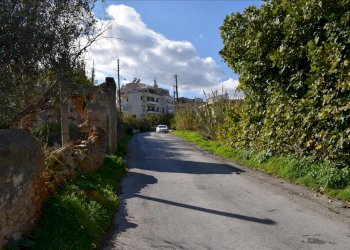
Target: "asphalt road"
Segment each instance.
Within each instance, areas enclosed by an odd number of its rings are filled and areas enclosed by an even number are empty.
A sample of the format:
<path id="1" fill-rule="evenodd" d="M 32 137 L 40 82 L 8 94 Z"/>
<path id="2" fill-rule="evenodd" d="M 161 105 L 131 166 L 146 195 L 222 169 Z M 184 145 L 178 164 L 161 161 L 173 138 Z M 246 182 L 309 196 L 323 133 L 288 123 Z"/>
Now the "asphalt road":
<path id="1" fill-rule="evenodd" d="M 271 249 L 350 249 L 350 218 L 337 202 L 328 204 L 324 197 L 313 198 L 315 194 L 305 189 L 245 168 L 233 165 L 170 134 L 142 133 L 134 136 L 130 141 L 127 159 L 130 169 L 122 185 L 121 206 L 115 219 L 115 225 L 106 236 L 103 243 L 102 249 Z"/>

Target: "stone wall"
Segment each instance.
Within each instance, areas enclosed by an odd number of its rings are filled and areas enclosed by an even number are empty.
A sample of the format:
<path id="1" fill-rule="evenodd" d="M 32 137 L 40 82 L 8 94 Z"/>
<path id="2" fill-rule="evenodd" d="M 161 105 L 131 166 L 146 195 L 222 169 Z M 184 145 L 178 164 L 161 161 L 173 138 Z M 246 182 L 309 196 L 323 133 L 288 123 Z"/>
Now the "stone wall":
<path id="1" fill-rule="evenodd" d="M 109 153 L 114 153 L 116 150 L 117 135 L 116 130 L 117 130 L 116 103 L 116 85 L 114 79 L 110 77 L 107 77 L 104 84 L 97 86 L 86 88 L 78 93 L 74 98 L 74 102 L 71 101 L 73 107 L 71 110 L 70 117 L 84 117 L 87 119 L 82 123 L 77 125 L 81 127 L 83 133 L 91 130 L 92 128 L 97 127 L 103 129 L 106 134 L 106 151 Z M 79 115 L 75 115 L 75 113 L 79 113 Z"/>
<path id="2" fill-rule="evenodd" d="M 83 172 L 88 172 L 96 170 L 104 163 L 106 143 L 104 130 L 97 128 L 93 128 L 90 133 L 88 138 L 76 144 L 71 143 L 55 150 L 50 153 L 46 160 L 49 166 L 45 174 L 46 176 L 48 189 L 51 194 L 55 193 L 57 187 L 63 185 L 68 180 L 74 179 Z"/>
<path id="3" fill-rule="evenodd" d="M 47 167 L 44 169 L 44 153 L 39 142 L 34 139 L 26 130 L 18 129 L 0 130 L 0 236 L 0 250 L 7 243 L 12 240 L 16 240 L 20 238 L 22 234 L 28 232 L 33 229 L 42 213 L 42 207 L 43 203 L 48 196 L 55 193 L 58 187 L 64 185 L 66 181 L 74 179 L 83 172 L 88 172 L 93 171 L 101 167 L 104 161 L 107 146 L 106 133 L 103 129 L 99 128 L 93 127 L 90 132 L 86 140 L 68 144 L 63 147 L 51 151 L 46 157 Z"/>
<path id="4" fill-rule="evenodd" d="M 41 145 L 26 130 L 16 129 L 0 130 L 0 250 L 8 241 L 20 239 L 21 235 L 33 229 L 41 215 L 43 203 L 50 193 L 55 193 L 57 187 L 64 184 L 67 179 L 75 179 L 80 173 L 98 169 L 103 163 L 106 152 L 113 154 L 116 150 L 117 137 L 116 104 L 116 85 L 113 78 L 106 78 L 105 83 L 99 86 L 94 86 L 82 89 L 71 95 L 69 102 L 69 115 L 71 122 L 77 125 L 81 134 L 86 136 L 84 140 L 72 140 L 65 146 L 52 151 L 46 156 L 47 165 L 44 169 L 45 156 Z M 52 121 L 57 122 L 60 118 L 55 116 L 55 112 L 50 111 L 45 113 L 36 113 L 28 115 L 22 121 L 23 127 L 34 128 Z"/>
<path id="5" fill-rule="evenodd" d="M 47 196 L 47 192 L 42 174 L 44 166 L 44 154 L 42 149 L 40 143 L 33 139 L 27 131 L 19 129 L 9 129 L 7 130 L 0 130 L 0 222 L 0 249 L 10 240 L 16 240 L 24 233 L 30 231 L 33 227 L 41 214 L 43 202 Z"/>
<path id="6" fill-rule="evenodd" d="M 106 134 L 105 138 L 106 142 L 106 150 L 108 153 L 112 153 L 116 152 L 117 138 L 116 95 L 116 84 L 113 77 L 106 77 L 105 81 L 103 84 L 96 86 L 91 86 L 70 91 L 70 95 L 68 98 L 68 111 L 69 123 L 77 125 L 80 128 L 80 132 L 84 135 L 88 134 L 94 127 L 98 127 L 104 130 Z M 26 115 L 21 121 L 21 128 L 31 129 L 36 128 L 48 123 L 56 123 L 60 121 L 60 116 L 59 109 L 54 109 L 38 112 Z M 71 139 L 76 139 L 71 136 Z"/>

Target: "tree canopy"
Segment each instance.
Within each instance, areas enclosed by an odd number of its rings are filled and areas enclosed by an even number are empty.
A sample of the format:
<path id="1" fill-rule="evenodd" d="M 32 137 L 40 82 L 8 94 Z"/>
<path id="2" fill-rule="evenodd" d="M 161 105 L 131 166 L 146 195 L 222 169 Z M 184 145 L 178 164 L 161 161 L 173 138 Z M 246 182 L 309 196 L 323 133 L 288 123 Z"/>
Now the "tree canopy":
<path id="1" fill-rule="evenodd" d="M 63 73 L 65 79 L 79 79 L 86 84 L 87 78 L 81 77 L 85 67 L 81 57 L 84 50 L 89 44 L 80 44 L 80 38 L 94 35 L 94 29 L 95 19 L 92 13 L 94 0 L 64 0 L 60 1 L 46 0 L 27 1 L 21 0 L 2 0 L 0 4 L 0 128 L 14 126 L 22 116 L 35 110 L 46 107 L 58 93 L 58 80 Z M 75 84 L 75 80 L 68 80 L 69 84 Z"/>
<path id="2" fill-rule="evenodd" d="M 231 139 L 232 145 L 276 152 L 289 152 L 306 155 L 310 154 L 322 159 L 328 159 L 341 164 L 349 162 L 350 150 L 350 38 L 350 0 L 271 0 L 264 3 L 261 8 L 249 7 L 242 13 L 233 13 L 226 18 L 220 29 L 224 47 L 219 53 L 233 71 L 240 75 L 240 87 L 245 93 L 244 109 L 238 122 L 227 121 L 230 125 L 224 129 L 224 136 Z M 235 129 L 229 128 L 235 125 Z"/>

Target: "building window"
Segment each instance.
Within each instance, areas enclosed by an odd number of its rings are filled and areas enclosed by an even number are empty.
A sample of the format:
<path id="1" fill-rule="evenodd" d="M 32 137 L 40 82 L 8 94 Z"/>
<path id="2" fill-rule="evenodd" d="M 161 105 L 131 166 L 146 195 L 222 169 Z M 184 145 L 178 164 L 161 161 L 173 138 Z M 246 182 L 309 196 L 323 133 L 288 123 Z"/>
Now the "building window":
<path id="1" fill-rule="evenodd" d="M 155 111 L 155 107 L 153 106 L 148 106 L 147 112 L 148 111 Z"/>

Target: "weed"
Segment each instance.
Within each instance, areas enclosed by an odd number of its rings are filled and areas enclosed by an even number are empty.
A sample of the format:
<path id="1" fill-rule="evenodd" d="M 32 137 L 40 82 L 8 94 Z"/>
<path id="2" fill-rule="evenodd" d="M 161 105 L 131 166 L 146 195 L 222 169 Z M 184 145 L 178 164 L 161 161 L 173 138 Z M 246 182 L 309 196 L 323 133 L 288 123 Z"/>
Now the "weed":
<path id="1" fill-rule="evenodd" d="M 264 151 L 260 152 L 257 156 L 257 160 L 260 164 L 265 162 L 270 158 L 272 157 L 272 152 L 270 151 Z"/>

